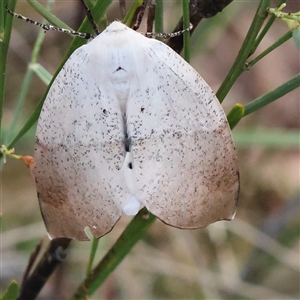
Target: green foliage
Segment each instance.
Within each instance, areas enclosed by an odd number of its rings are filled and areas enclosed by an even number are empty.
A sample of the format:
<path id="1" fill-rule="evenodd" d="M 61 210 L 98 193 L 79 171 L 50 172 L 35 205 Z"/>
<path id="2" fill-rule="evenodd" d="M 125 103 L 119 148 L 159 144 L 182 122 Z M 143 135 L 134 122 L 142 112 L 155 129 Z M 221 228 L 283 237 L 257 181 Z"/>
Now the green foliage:
<path id="1" fill-rule="evenodd" d="M 14 280 L 13 279 L 7 288 L 3 296 L 1 298 L 0 296 L 0 300 L 15 300 L 17 297 L 19 293 L 19 287 L 16 281 Z"/>

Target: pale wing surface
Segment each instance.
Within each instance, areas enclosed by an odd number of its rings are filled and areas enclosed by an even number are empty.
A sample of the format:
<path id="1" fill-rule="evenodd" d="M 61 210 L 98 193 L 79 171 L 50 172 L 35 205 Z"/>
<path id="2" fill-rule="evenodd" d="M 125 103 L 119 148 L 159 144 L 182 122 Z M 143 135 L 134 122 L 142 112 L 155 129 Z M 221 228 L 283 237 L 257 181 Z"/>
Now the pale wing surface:
<path id="1" fill-rule="evenodd" d="M 37 134 L 35 175 L 41 208 L 50 237 L 66 237 L 86 239 L 84 228 L 88 226 L 97 238 L 111 230 L 123 210 L 133 215 L 138 209 L 140 202 L 163 221 L 173 226 L 184 228 L 202 227 L 217 220 L 232 218 L 235 210 L 238 190 L 238 173 L 236 156 L 230 131 L 223 110 L 208 86 L 196 72 L 166 45 L 148 39 L 115 21 L 99 36 L 90 43 L 76 51 L 68 61 L 52 86 L 45 102 L 38 126 Z"/>
<path id="2" fill-rule="evenodd" d="M 36 166 L 34 171 L 41 210 L 49 235 L 53 238 L 62 237 L 75 238 L 79 240 L 88 239 L 84 230 L 87 226 L 97 238 L 102 236 L 111 230 L 119 218 L 127 195 L 121 169 L 123 165 L 125 154 L 123 121 L 120 107 L 109 72 L 113 66 L 109 65 L 110 54 L 106 48 L 99 46 L 103 36 L 99 36 L 100 41 L 97 49 L 91 46 L 94 41 L 76 51 L 66 63 L 53 84 L 45 101 L 38 124 L 35 157 Z"/>
<path id="3" fill-rule="evenodd" d="M 237 158 L 230 130 L 223 110 L 217 99 L 205 81 L 199 76 L 197 72 L 170 48 L 160 42 L 145 39 L 143 48 L 136 49 L 135 53 L 140 51 L 144 52 L 142 64 L 144 68 L 136 76 L 140 81 L 140 89 L 132 93 L 127 106 L 127 129 L 131 138 L 132 168 L 133 180 L 137 183 L 131 191 L 134 196 L 146 206 L 148 210 L 169 225 L 182 228 L 193 228 L 202 227 L 218 220 L 227 219 L 232 219 L 235 213 L 239 187 L 239 180 Z"/>

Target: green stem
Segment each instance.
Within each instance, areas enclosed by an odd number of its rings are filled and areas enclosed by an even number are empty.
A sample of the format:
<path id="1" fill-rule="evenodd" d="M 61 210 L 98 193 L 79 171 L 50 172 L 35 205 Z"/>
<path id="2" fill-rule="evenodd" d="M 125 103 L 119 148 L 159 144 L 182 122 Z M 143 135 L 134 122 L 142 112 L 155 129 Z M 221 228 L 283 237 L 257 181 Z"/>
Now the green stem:
<path id="1" fill-rule="evenodd" d="M 53 76 L 40 64 L 38 63 L 32 63 L 34 64 L 30 64 L 29 66 L 42 82 L 47 86 L 49 85 L 51 81 Z"/>
<path id="2" fill-rule="evenodd" d="M 156 33 L 160 33 L 164 32 L 163 16 L 164 8 L 163 4 L 163 0 L 156 0 L 155 17 L 155 31 Z"/>
<path id="3" fill-rule="evenodd" d="M 247 64 L 247 70 L 248 70 L 255 64 L 260 60 L 266 56 L 268 54 L 275 49 L 280 46 L 292 37 L 292 33 L 293 32 L 289 31 L 285 34 L 278 40 L 272 45 L 265 50 L 259 55 L 254 59 L 248 63 Z"/>
<path id="4" fill-rule="evenodd" d="M 190 62 L 190 33 L 189 31 L 185 31 L 183 35 L 183 55 L 184 59 L 188 62 Z M 189 28 L 190 24 L 189 5 L 189 0 L 182 0 L 183 14 L 183 29 Z"/>
<path id="5" fill-rule="evenodd" d="M 8 140 L 10 140 L 15 133 L 15 129 L 20 117 L 19 117 L 23 107 L 32 77 L 34 71 L 31 67 L 32 64 L 36 63 L 39 53 L 41 49 L 41 46 L 44 40 L 45 36 L 44 30 L 41 29 L 36 40 L 32 54 L 31 59 L 31 61 L 28 66 L 27 69 L 21 88 L 20 93 L 15 110 L 14 109 L 14 114 L 11 126 L 8 132 Z M 53 0 L 48 0 L 47 6 L 46 8 L 49 13 L 52 3 L 53 5 Z"/>
<path id="6" fill-rule="evenodd" d="M 258 36 L 254 42 L 254 43 L 250 52 L 249 55 L 250 56 L 255 52 L 258 46 L 261 42 L 269 30 L 270 28 L 273 24 L 277 17 L 271 16 L 267 23 L 261 31 Z"/>
<path id="7" fill-rule="evenodd" d="M 120 263 L 123 259 L 130 251 L 135 244 L 140 240 L 143 235 L 153 223 L 155 221 L 156 217 L 149 213 L 146 209 L 142 209 L 133 219 L 116 242 L 96 267 L 91 271 L 89 275 L 85 280 L 79 287 L 71 299 L 86 299 L 86 295 L 91 295 L 105 280 L 115 269 Z"/>
<path id="8" fill-rule="evenodd" d="M 94 237 L 93 236 L 91 250 L 88 264 L 86 272 L 86 276 L 88 276 L 91 271 L 91 270 L 96 253 L 100 239 L 98 239 Z"/>
<path id="9" fill-rule="evenodd" d="M 46 20 L 54 26 L 66 29 L 71 30 L 73 29 L 59 19 L 54 15 L 45 7 L 35 0 L 27 0 L 27 1 L 40 15 L 44 17 L 45 21 Z"/>
<path id="10" fill-rule="evenodd" d="M 250 53 L 249 52 L 249 56 L 253 54 L 256 50 L 258 46 L 269 30 L 272 25 L 276 19 L 276 17 L 275 16 L 271 16 L 269 20 L 262 30 L 261 31 L 259 35 L 256 39 L 254 43 Z M 286 2 L 286 0 L 280 0 L 278 6 L 282 5 L 281 4 Z"/>
<path id="11" fill-rule="evenodd" d="M 246 105 L 245 106 L 245 111 L 244 116 L 245 116 L 257 110 L 274 101 L 281 97 L 300 86 L 300 73 L 297 74 L 297 75 L 278 87 L 271 91 L 255 99 Z"/>
<path id="12" fill-rule="evenodd" d="M 9 5 L 10 10 L 14 10 L 16 4 L 16 0 L 4 0 L 0 7 L 0 64 L 0 141 L 3 142 L 2 138 L 2 122 L 3 110 L 4 96 L 5 80 L 7 56 L 12 27 L 13 17 L 7 13 L 5 9 L 6 5 Z"/>
<path id="13" fill-rule="evenodd" d="M 224 81 L 216 94 L 220 102 L 222 102 L 226 96 L 236 80 L 245 69 L 245 64 L 248 57 L 251 52 L 254 42 L 267 16 L 266 10 L 270 3 L 270 0 L 261 0 L 258 8 L 248 32 L 241 48 L 236 59 Z"/>
<path id="14" fill-rule="evenodd" d="M 90 10 L 93 5 L 93 1 L 91 0 L 85 0 L 86 5 L 89 7 Z"/>
<path id="15" fill-rule="evenodd" d="M 278 99 L 293 90 L 300 86 L 300 73 L 275 89 L 255 99 L 249 103 L 245 107 L 240 104 L 236 104 L 231 110 L 228 114 L 227 117 L 231 130 L 236 126 L 243 117 L 257 110 Z"/>

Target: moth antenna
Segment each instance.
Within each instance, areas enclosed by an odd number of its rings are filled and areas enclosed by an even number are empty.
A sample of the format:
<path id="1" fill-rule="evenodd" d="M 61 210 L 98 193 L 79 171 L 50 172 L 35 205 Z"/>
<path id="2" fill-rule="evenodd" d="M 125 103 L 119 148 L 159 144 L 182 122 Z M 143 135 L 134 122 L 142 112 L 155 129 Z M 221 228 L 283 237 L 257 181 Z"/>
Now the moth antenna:
<path id="1" fill-rule="evenodd" d="M 92 15 L 91 11 L 87 5 L 84 0 L 80 0 L 84 7 L 86 11 L 87 17 L 89 21 L 92 26 L 93 29 L 97 36 L 98 35 L 102 32 L 100 32 L 98 27 L 94 20 L 93 16 Z"/>
<path id="2" fill-rule="evenodd" d="M 8 5 L 6 5 L 6 9 L 9 14 L 12 15 L 12 16 L 30 23 L 38 26 L 42 28 L 45 32 L 51 30 L 55 31 L 60 32 L 78 37 L 80 37 L 86 39 L 90 39 L 94 37 L 94 36 L 89 33 L 83 33 L 76 31 L 71 30 L 63 28 L 61 28 L 48 24 L 44 24 L 33 20 L 20 14 L 18 14 L 12 11 L 8 8 Z"/>
<path id="3" fill-rule="evenodd" d="M 154 37 L 159 37 L 165 39 L 172 38 L 183 34 L 183 33 L 191 31 L 193 28 L 193 26 L 191 22 L 190 25 L 188 28 L 175 32 L 171 33 L 155 33 L 151 32 L 141 33 L 147 37 L 151 38 Z"/>

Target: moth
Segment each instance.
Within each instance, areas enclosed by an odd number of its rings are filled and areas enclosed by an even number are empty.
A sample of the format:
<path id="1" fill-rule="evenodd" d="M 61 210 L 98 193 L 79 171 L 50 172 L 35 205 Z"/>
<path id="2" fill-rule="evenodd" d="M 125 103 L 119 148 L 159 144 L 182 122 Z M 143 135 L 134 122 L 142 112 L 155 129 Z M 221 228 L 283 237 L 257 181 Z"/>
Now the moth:
<path id="1" fill-rule="evenodd" d="M 165 44 L 155 39 L 150 39 L 115 21 L 91 41 L 74 52 L 67 61 L 53 83 L 45 100 L 38 122 L 36 137 L 34 174 L 40 206 L 47 230 L 51 238 L 65 237 L 80 240 L 89 240 L 84 229 L 89 227 L 94 236 L 98 238 L 110 232 L 122 214 L 135 215 L 144 206 L 167 225 L 187 229 L 204 227 L 218 220 L 231 220 L 234 216 L 238 199 L 239 181 L 237 155 L 225 114 L 218 100 L 208 85 L 196 71 L 181 57 Z"/>

